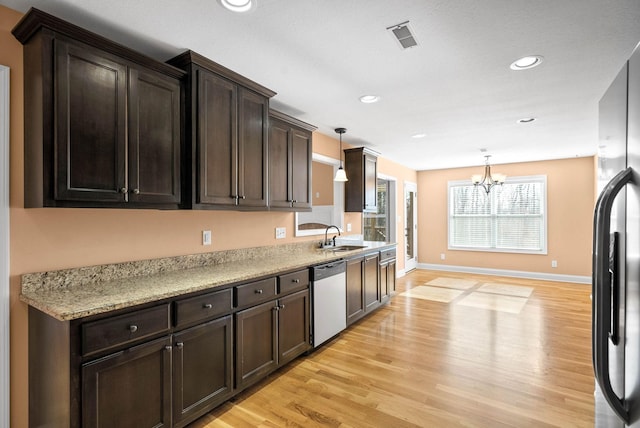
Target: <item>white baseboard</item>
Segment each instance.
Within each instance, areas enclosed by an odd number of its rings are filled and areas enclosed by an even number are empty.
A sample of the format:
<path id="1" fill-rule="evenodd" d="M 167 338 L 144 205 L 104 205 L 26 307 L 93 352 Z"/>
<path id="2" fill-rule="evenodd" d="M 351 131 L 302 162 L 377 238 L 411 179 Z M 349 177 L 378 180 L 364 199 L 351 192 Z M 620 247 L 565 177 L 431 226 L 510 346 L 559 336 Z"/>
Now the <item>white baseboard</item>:
<path id="1" fill-rule="evenodd" d="M 558 274 L 510 270 L 495 269 L 475 267 L 434 264 L 418 263 L 418 269 L 471 273 L 501 276 L 524 278 L 552 281 L 586 284 L 591 284 L 592 280 L 591 276 L 585 276 Z"/>
<path id="2" fill-rule="evenodd" d="M 406 271 L 403 269 L 400 269 L 396 270 L 396 278 L 398 278 L 402 277 L 406 275 Z"/>

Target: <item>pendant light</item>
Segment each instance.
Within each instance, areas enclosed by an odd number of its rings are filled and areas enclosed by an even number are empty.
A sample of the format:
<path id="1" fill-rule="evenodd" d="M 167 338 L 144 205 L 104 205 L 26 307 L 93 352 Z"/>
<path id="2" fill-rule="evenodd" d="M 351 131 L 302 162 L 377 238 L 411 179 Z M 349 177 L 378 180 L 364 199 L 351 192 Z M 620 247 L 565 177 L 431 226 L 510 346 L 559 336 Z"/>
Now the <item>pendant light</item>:
<path id="1" fill-rule="evenodd" d="M 348 179 L 346 175 L 346 173 L 343 167 L 342 156 L 343 152 L 342 147 L 342 134 L 346 133 L 346 128 L 336 128 L 334 131 L 340 135 L 340 164 L 339 168 L 336 172 L 335 176 L 334 181 L 339 182 L 344 182 L 348 181 Z"/>

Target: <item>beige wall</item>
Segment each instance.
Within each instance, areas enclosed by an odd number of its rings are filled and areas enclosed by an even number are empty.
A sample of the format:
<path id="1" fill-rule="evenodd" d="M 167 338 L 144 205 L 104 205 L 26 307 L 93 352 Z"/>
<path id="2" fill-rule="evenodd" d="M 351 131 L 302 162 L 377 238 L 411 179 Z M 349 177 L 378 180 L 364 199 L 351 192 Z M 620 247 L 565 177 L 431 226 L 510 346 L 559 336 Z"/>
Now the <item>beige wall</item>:
<path id="1" fill-rule="evenodd" d="M 424 171 L 418 173 L 418 209 L 419 239 L 418 263 L 440 264 L 510 270 L 584 276 L 591 276 L 591 252 L 592 220 L 594 204 L 594 157 L 500 165 L 493 166 L 491 170 L 511 176 L 547 175 L 548 239 L 548 255 L 536 255 L 447 250 L 447 181 L 470 179 L 471 175 L 482 172 L 482 166 L 446 170 Z M 551 260 L 557 260 L 558 268 L 551 268 Z M 441 252 L 445 254 L 446 260 L 439 259 Z"/>
<path id="2" fill-rule="evenodd" d="M 333 167 L 334 166 L 319 162 L 313 162 L 312 173 L 313 173 L 312 202 L 314 206 L 334 205 L 333 172 Z"/>
<path id="3" fill-rule="evenodd" d="M 28 425 L 27 354 L 27 306 L 19 301 L 20 277 L 23 273 L 179 255 L 219 250 L 296 242 L 319 238 L 315 237 L 294 238 L 294 214 L 277 212 L 173 211 L 98 209 L 23 209 L 23 185 L 23 74 L 22 45 L 10 34 L 11 30 L 21 17 L 19 13 L 0 5 L 0 63 L 11 68 L 11 137 L 10 242 L 11 372 L 11 427 L 24 427 Z M 338 140 L 316 132 L 314 136 L 313 151 L 323 155 L 338 158 L 339 149 Z M 352 223 L 352 234 L 361 234 L 361 214 L 347 212 L 344 223 Z M 212 247 L 201 246 L 201 230 L 212 230 Z M 285 226 L 288 238 L 276 241 L 274 228 Z M 392 169 L 411 175 L 410 170 L 394 165 Z"/>

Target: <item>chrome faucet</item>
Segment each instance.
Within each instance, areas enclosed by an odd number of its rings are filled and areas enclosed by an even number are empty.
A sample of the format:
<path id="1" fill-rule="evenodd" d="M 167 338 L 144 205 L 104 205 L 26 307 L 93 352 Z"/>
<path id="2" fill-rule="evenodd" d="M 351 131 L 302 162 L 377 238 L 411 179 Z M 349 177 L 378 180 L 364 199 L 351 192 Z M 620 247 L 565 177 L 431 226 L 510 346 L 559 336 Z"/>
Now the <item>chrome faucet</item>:
<path id="1" fill-rule="evenodd" d="M 336 236 L 335 235 L 332 239 L 332 243 L 328 240 L 328 233 L 329 229 L 334 228 L 337 230 L 339 236 L 341 235 L 340 230 L 337 226 L 333 225 L 331 225 L 326 228 L 325 232 L 325 236 L 322 247 L 328 246 L 332 244 L 335 247 L 336 243 L 335 245 Z"/>

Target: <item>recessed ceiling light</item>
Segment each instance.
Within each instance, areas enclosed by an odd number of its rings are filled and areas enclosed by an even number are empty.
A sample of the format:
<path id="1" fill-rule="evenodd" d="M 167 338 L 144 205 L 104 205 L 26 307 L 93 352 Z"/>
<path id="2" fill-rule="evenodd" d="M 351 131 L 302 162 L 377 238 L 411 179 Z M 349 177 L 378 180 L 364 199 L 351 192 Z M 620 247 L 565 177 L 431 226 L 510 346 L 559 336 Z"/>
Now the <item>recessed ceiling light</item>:
<path id="1" fill-rule="evenodd" d="M 255 8 L 257 0 L 219 0 L 222 6 L 226 7 L 225 8 L 234 12 L 247 12 L 254 8 Z"/>
<path id="2" fill-rule="evenodd" d="M 517 120 L 517 123 L 522 124 L 532 123 L 533 122 L 537 120 L 537 118 L 532 117 L 528 117 L 526 118 L 522 118 Z"/>
<path id="3" fill-rule="evenodd" d="M 519 59 L 513 62 L 509 67 L 513 70 L 522 70 L 529 69 L 535 67 L 539 65 L 543 62 L 543 57 L 539 55 L 533 55 L 531 56 L 526 56 Z"/>
<path id="4" fill-rule="evenodd" d="M 411 136 L 413 137 L 411 138 L 418 139 L 424 138 L 428 135 L 425 133 L 418 133 Z"/>
<path id="5" fill-rule="evenodd" d="M 365 95 L 360 97 L 360 101 L 363 103 L 375 103 L 379 101 L 380 99 L 380 97 L 376 95 Z"/>

